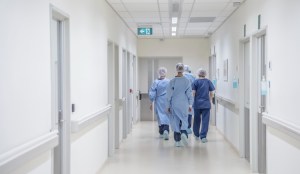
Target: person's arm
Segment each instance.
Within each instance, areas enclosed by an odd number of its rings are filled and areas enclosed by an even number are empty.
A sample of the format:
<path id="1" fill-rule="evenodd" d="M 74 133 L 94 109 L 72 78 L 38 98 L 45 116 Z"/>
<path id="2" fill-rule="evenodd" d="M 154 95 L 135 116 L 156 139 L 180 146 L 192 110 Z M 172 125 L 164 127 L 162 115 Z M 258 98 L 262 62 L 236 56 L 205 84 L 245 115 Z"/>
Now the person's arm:
<path id="1" fill-rule="evenodd" d="M 150 109 L 152 112 L 153 108 L 152 104 L 155 100 L 156 96 L 156 86 L 157 86 L 155 81 L 154 81 L 149 91 L 149 97 L 151 102 Z"/>
<path id="2" fill-rule="evenodd" d="M 167 95 L 166 93 L 167 97 L 167 101 L 166 108 L 167 112 L 171 113 L 171 108 L 170 110 L 171 104 L 171 102 L 173 93 L 172 84 L 171 85 L 172 81 L 171 80 L 167 87 Z"/>
<path id="3" fill-rule="evenodd" d="M 210 102 L 212 103 L 213 98 L 214 94 L 214 91 L 210 91 L 209 94 L 210 92 Z"/>

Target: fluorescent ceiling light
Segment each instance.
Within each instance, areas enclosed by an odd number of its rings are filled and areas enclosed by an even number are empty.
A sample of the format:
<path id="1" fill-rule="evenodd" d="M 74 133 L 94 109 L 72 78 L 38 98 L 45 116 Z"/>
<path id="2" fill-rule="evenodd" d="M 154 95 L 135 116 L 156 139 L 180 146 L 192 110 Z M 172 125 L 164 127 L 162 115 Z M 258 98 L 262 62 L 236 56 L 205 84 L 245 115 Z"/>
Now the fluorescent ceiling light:
<path id="1" fill-rule="evenodd" d="M 176 32 L 175 34 L 173 31 L 172 36 L 176 36 Z"/>
<path id="2" fill-rule="evenodd" d="M 177 24 L 178 20 L 178 18 L 176 17 L 172 17 L 172 24 Z"/>
<path id="3" fill-rule="evenodd" d="M 176 32 L 176 27 L 172 27 L 172 32 Z"/>

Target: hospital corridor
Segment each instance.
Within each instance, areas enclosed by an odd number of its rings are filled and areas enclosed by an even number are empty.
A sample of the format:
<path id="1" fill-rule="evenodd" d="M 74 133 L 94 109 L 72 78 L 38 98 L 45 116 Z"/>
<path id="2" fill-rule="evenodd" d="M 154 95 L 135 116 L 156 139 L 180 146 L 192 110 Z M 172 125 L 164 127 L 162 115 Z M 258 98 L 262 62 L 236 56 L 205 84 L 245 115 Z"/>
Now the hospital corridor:
<path id="1" fill-rule="evenodd" d="M 216 174 L 300 174 L 300 119 L 298 110 L 300 93 L 299 69 L 300 17 L 300 0 L 83 0 L 0 0 L 0 116 L 0 174 Z"/>

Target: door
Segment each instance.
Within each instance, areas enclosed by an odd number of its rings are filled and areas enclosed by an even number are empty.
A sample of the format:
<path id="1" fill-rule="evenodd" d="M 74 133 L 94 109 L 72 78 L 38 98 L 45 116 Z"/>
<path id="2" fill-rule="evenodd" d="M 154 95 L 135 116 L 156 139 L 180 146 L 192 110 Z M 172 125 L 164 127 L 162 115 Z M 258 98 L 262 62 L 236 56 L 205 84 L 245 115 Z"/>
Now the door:
<path id="1" fill-rule="evenodd" d="M 250 42 L 248 41 L 243 44 L 243 48 L 244 52 L 243 51 L 244 63 L 244 100 L 243 104 L 244 112 L 244 126 L 245 150 L 245 157 L 249 163 L 250 161 Z"/>
<path id="2" fill-rule="evenodd" d="M 259 93 L 258 96 L 258 106 L 259 106 L 257 115 L 258 117 L 258 172 L 261 173 L 265 173 L 266 167 L 266 126 L 263 124 L 262 119 L 262 113 L 267 111 L 266 110 L 266 103 L 268 83 L 267 82 L 267 74 L 266 55 L 266 35 L 263 35 L 257 38 L 258 42 L 257 47 L 258 45 L 257 52 L 259 69 L 258 78 L 259 79 L 258 88 Z"/>
<path id="3" fill-rule="evenodd" d="M 50 35 L 51 39 L 51 89 L 52 97 L 51 95 L 52 115 L 52 129 L 58 130 L 59 134 L 59 144 L 53 151 L 53 170 L 55 174 L 70 174 L 70 107 L 70 94 L 69 61 L 69 39 L 68 35 L 69 27 L 69 20 L 66 15 L 65 15 L 55 8 L 51 6 L 51 31 Z"/>

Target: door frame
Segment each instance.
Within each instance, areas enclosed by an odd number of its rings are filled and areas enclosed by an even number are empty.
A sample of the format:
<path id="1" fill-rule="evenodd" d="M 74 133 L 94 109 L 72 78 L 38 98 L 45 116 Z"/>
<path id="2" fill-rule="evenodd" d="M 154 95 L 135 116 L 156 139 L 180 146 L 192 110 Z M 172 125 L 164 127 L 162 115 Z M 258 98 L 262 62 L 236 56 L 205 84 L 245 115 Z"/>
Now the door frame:
<path id="1" fill-rule="evenodd" d="M 55 122 L 61 122 L 62 126 L 62 129 L 58 128 L 59 134 L 59 145 L 53 151 L 53 169 L 56 173 L 61 174 L 69 174 L 70 172 L 70 116 L 71 112 L 70 91 L 70 46 L 69 48 L 70 42 L 70 31 L 69 33 L 70 26 L 69 21 L 70 17 L 66 13 L 61 10 L 50 4 L 50 21 L 53 19 L 61 22 L 61 32 L 62 36 L 61 47 L 61 76 L 60 74 L 61 80 L 61 88 L 62 96 L 61 94 L 62 100 L 62 117 L 59 121 L 56 114 L 52 114 L 52 120 L 55 120 L 52 124 L 53 128 L 56 129 Z M 53 90 L 57 91 L 57 88 L 53 86 L 54 80 L 59 80 L 55 78 L 53 80 L 53 68 L 54 68 L 52 60 L 53 54 L 51 49 L 51 91 L 51 97 L 52 111 L 54 106 L 58 105 L 57 101 L 52 100 L 56 98 L 56 94 Z M 50 22 L 50 30 L 52 34 L 51 26 L 53 26 Z M 57 151 L 60 153 L 55 153 Z"/>
<path id="2" fill-rule="evenodd" d="M 267 34 L 267 27 L 264 28 L 254 33 L 253 34 L 251 38 L 251 44 L 252 50 L 251 48 L 252 55 L 250 61 L 250 115 L 250 125 L 252 129 L 250 133 L 251 139 L 251 145 L 250 149 L 252 149 L 252 150 L 251 154 L 252 158 L 250 158 L 252 169 L 255 172 L 260 172 L 259 169 L 259 157 L 260 157 L 259 153 L 266 153 L 265 151 L 261 152 L 259 148 L 258 133 L 259 125 L 258 121 L 259 104 L 258 100 L 259 96 L 260 79 L 259 75 L 260 67 L 260 57 L 256 55 L 258 55 L 258 39 L 262 36 Z M 267 45 L 265 45 L 265 50 L 267 53 Z M 265 55 L 266 59 L 267 61 L 267 55 Z"/>
<path id="3" fill-rule="evenodd" d="M 246 121 L 244 112 L 245 112 L 244 106 L 245 104 L 244 105 L 245 96 L 244 98 L 245 88 L 245 81 L 244 77 L 245 75 L 244 71 L 245 67 L 244 66 L 245 61 L 244 52 L 245 54 L 244 46 L 248 41 L 249 43 L 249 49 L 250 53 L 249 57 L 251 60 L 251 46 L 250 37 L 246 37 L 242 39 L 240 39 L 239 46 L 239 114 L 240 118 L 239 123 L 239 130 L 240 132 L 239 137 L 239 141 L 240 157 L 245 158 L 246 156 L 246 151 L 245 147 L 246 143 L 245 130 Z M 250 66 L 250 70 L 251 72 L 251 68 Z M 251 152 L 251 147 L 250 150 Z"/>
<path id="4" fill-rule="evenodd" d="M 126 139 L 127 137 L 127 116 L 128 118 L 127 109 L 127 82 L 126 84 L 127 80 L 127 53 L 126 49 L 122 49 L 122 108 L 123 112 L 122 112 L 123 130 L 123 139 Z"/>

